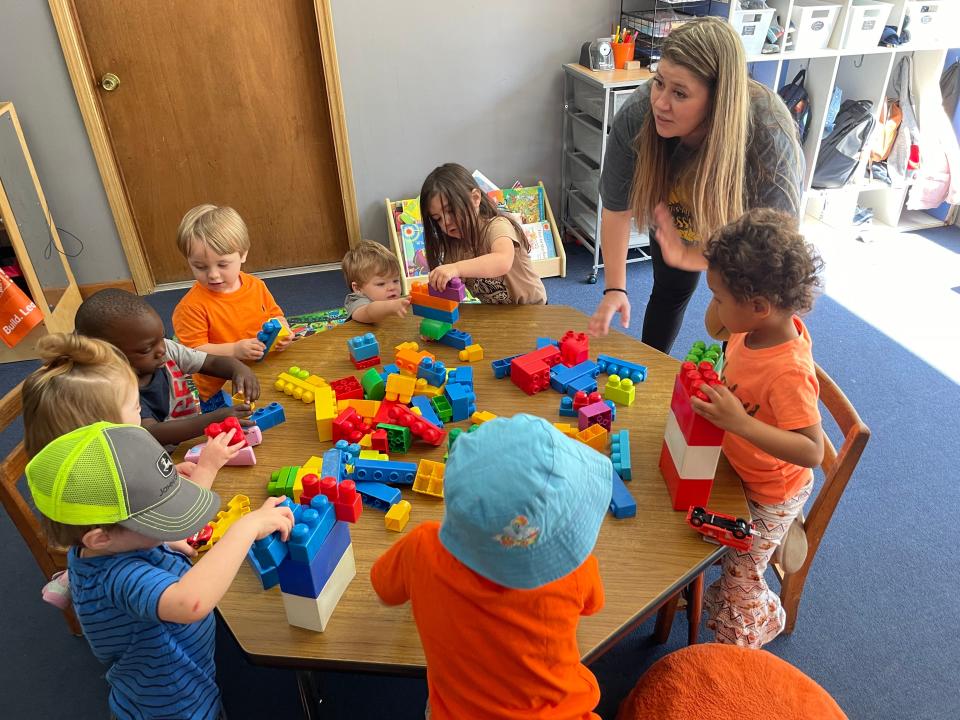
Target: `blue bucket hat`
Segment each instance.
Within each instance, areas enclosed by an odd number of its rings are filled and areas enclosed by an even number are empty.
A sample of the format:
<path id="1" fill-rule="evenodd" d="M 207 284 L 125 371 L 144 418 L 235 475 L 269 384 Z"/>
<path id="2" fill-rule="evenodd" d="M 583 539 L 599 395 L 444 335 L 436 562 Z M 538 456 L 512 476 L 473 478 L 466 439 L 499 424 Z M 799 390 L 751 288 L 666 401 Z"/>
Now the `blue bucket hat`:
<path id="1" fill-rule="evenodd" d="M 439 536 L 444 547 L 462 563 L 484 577 L 503 586 L 516 589 L 534 589 L 569 574 L 583 563 L 593 548 L 612 495 L 612 467 L 610 459 L 583 444 L 565 436 L 544 419 L 527 415 L 518 415 L 511 418 L 499 418 L 486 422 L 473 432 L 460 434 L 451 450 L 445 471 L 444 488 L 445 513 Z"/>

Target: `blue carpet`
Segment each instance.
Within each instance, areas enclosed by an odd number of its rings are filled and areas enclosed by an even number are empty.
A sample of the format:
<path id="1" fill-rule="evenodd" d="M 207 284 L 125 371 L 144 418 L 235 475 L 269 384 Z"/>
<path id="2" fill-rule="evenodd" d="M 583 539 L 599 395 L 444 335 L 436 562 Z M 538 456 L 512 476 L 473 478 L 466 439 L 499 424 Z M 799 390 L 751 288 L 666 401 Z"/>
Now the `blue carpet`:
<path id="1" fill-rule="evenodd" d="M 874 435 L 830 526 L 805 589 L 796 634 L 778 639 L 767 648 L 804 671 L 828 690 L 852 718 L 956 719 L 960 705 L 960 651 L 955 640 L 960 634 L 960 607 L 955 595 L 960 562 L 948 549 L 946 528 L 954 526 L 960 443 L 954 419 L 960 400 L 958 387 L 905 349 L 825 296 L 807 320 L 815 342 L 815 357 L 845 391 L 872 430 Z M 9 550 L 0 559 L 0 572 L 7 580 L 0 598 L 4 652 L 0 653 L 0 673 L 5 687 L 3 716 L 13 718 L 105 717 L 106 690 L 102 666 L 92 657 L 83 639 L 70 638 L 58 613 L 39 601 L 40 574 L 11 523 L 0 517 L 0 539 Z M 228 632 L 218 634 L 218 674 L 231 718 L 299 717 L 299 703 L 294 673 L 249 666 Z M 424 680 L 376 678 L 349 674 L 321 674 L 324 718 L 377 718 L 389 715 L 397 720 L 421 718 L 426 694 Z M 598 712 L 611 719 L 620 701 L 652 661 L 684 645 L 686 624 L 679 618 L 668 643 L 662 647 L 651 644 L 652 623 L 646 624 L 593 665 L 604 693 Z M 339 272 L 267 280 L 279 303 L 291 315 L 340 305 L 345 291 Z M 584 284 L 592 259 L 580 247 L 568 250 L 568 278 L 546 280 L 551 303 L 572 305 L 590 314 L 601 296 L 602 285 Z M 649 263 L 629 265 L 629 285 L 635 313 L 629 333 L 637 337 L 652 278 Z M 691 302 L 674 356 L 704 335 L 700 322 L 710 296 L 703 282 Z M 6 392 L 36 365 L 30 362 L 0 365 L 0 391 Z M 960 231 L 950 227 L 922 233 L 945 248 L 960 249 Z M 153 295 L 149 300 L 167 320 L 182 291 Z M 7 454 L 15 439 L 8 432 L 0 441 L 0 456 Z"/>

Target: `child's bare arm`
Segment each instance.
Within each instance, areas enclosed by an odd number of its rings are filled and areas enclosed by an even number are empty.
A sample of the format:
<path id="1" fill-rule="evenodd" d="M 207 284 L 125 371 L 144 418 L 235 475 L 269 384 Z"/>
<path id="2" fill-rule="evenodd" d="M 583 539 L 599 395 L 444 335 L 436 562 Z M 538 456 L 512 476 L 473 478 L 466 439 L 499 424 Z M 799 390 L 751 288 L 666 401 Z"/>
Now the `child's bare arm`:
<path id="1" fill-rule="evenodd" d="M 507 274 L 513 265 L 515 254 L 514 240 L 508 236 L 502 236 L 495 239 L 491 246 L 491 252 L 473 258 L 435 267 L 430 272 L 428 279 L 430 285 L 440 290 L 444 289 L 451 279 L 458 277 L 467 278 L 482 278 L 499 277 Z"/>
<path id="2" fill-rule="evenodd" d="M 401 317 L 405 316 L 410 303 L 410 298 L 403 297 L 391 300 L 377 301 L 373 301 L 358 308 L 352 313 L 351 318 L 359 322 L 369 324 L 376 324 L 389 317 L 395 315 Z"/>
<path id="3" fill-rule="evenodd" d="M 218 542 L 177 582 L 169 586 L 161 595 L 158 606 L 158 616 L 161 621 L 186 624 L 199 621 L 210 613 L 229 588 L 252 543 L 276 531 L 280 531 L 283 540 L 287 539 L 294 523 L 292 512 L 287 507 L 276 507 L 284 498 L 268 498 L 261 508 L 244 516 L 235 522 Z"/>
<path id="4" fill-rule="evenodd" d="M 182 442 L 203 435 L 205 429 L 209 424 L 219 422 L 228 417 L 246 418 L 250 413 L 250 407 L 246 404 L 239 404 L 209 413 L 159 422 L 151 418 L 142 418 L 141 423 L 161 445 L 178 445 Z"/>
<path id="5" fill-rule="evenodd" d="M 256 401 L 260 395 L 260 389 L 259 380 L 250 368 L 235 358 L 208 354 L 200 371 L 204 374 L 232 380 L 234 393 L 242 394 L 247 401 Z M 212 423 L 219 420 L 211 420 Z"/>
<path id="6" fill-rule="evenodd" d="M 764 452 L 785 462 L 804 467 L 816 467 L 822 461 L 824 448 L 822 431 L 820 423 L 796 430 L 786 430 L 769 425 L 747 414 L 740 400 L 725 386 L 712 387 L 702 384 L 701 389 L 711 401 L 705 402 L 697 398 L 692 398 L 691 403 L 695 412 L 709 420 L 718 427 L 743 438 Z"/>
<path id="7" fill-rule="evenodd" d="M 258 360 L 263 354 L 265 348 L 264 344 L 255 337 L 231 343 L 221 343 L 219 344 L 209 343 L 196 347 L 197 350 L 205 352 L 211 355 L 227 357 L 233 357 L 242 360 Z"/>

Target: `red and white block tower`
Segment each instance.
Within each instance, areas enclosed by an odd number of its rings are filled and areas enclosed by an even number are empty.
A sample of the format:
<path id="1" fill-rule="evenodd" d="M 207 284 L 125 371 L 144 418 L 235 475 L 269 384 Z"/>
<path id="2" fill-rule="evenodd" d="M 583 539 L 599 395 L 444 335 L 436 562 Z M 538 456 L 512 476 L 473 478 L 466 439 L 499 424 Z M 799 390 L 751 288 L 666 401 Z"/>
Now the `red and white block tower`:
<path id="1" fill-rule="evenodd" d="M 708 403 L 708 398 L 700 389 L 701 385 L 718 386 L 722 384 L 711 363 L 702 361 L 699 366 L 691 362 L 684 362 L 676 378 L 659 462 L 659 466 L 670 494 L 673 509 L 685 511 L 691 506 L 707 506 L 719 458 L 724 431 L 694 412 L 690 399 L 694 396 Z"/>

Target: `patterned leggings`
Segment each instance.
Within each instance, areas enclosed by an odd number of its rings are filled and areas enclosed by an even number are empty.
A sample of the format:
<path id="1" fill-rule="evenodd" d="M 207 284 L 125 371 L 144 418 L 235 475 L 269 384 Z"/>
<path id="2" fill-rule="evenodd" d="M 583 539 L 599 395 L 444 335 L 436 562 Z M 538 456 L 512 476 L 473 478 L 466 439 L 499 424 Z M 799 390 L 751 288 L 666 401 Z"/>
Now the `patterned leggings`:
<path id="1" fill-rule="evenodd" d="M 789 527 L 800 512 L 812 491 L 812 480 L 797 495 L 778 505 L 764 505 L 748 499 L 748 506 L 757 531 L 749 553 L 732 549 L 723 557 L 721 577 L 704 592 L 704 607 L 708 615 L 706 627 L 715 632 L 717 642 L 732 644 L 753 648 L 760 648 L 780 634 L 785 625 L 785 614 L 778 595 L 767 585 L 764 575 L 772 555 Z"/>

